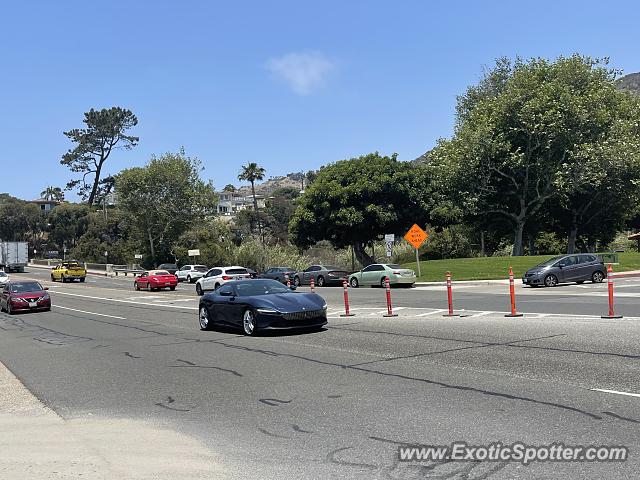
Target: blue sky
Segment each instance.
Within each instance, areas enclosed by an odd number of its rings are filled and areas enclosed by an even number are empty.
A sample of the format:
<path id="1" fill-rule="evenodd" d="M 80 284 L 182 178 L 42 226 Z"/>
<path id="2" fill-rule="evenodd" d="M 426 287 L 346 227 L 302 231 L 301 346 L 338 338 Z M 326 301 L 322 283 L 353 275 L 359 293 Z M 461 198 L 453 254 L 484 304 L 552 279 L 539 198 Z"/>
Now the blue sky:
<path id="1" fill-rule="evenodd" d="M 151 155 L 185 148 L 187 154 L 201 158 L 206 171 L 202 175 L 219 187 L 234 182 L 242 164 L 253 160 L 266 167 L 269 176 L 317 168 L 323 164 L 377 150 L 387 155 L 397 151 L 401 160 L 413 159 L 432 147 L 437 139 L 451 134 L 456 96 L 478 80 L 484 67 L 500 56 L 550 57 L 577 52 L 593 56 L 610 56 L 613 65 L 629 73 L 640 71 L 637 30 L 640 23 L 640 6 L 633 2 L 618 2 L 613 6 L 593 1 L 480 2 L 376 1 L 245 1 L 231 2 L 197 1 L 30 1 L 3 3 L 0 37 L 0 190 L 24 198 L 35 198 L 46 185 L 64 186 L 72 174 L 58 162 L 70 145 L 62 131 L 82 126 L 83 111 L 117 105 L 131 109 L 140 119 L 134 134 L 140 136 L 140 146 L 129 152 L 118 152 L 108 161 L 107 174 L 145 163 Z"/>

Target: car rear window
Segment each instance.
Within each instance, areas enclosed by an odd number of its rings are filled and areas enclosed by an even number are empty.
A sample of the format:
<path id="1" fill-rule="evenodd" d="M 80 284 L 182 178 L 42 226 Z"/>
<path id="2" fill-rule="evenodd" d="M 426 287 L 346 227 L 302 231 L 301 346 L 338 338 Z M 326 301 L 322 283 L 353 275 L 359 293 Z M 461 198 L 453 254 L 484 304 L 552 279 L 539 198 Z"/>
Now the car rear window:
<path id="1" fill-rule="evenodd" d="M 226 270 L 226 274 L 246 274 L 249 272 L 244 268 L 231 268 L 233 269 L 228 269 Z"/>

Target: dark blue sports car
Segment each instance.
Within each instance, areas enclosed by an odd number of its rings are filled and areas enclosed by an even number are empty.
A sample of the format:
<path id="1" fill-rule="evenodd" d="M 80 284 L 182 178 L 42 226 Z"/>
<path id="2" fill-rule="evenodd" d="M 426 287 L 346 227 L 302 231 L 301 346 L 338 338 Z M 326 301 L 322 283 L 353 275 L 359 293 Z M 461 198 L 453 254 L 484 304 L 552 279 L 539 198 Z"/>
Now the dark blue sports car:
<path id="1" fill-rule="evenodd" d="M 201 298 L 199 308 L 199 322 L 201 330 L 209 330 L 215 325 L 241 327 L 246 335 L 254 335 L 260 330 L 298 329 L 298 328 L 319 329 L 327 323 L 327 305 L 322 297 L 314 293 L 297 293 L 276 280 L 257 279 L 228 282 Z"/>

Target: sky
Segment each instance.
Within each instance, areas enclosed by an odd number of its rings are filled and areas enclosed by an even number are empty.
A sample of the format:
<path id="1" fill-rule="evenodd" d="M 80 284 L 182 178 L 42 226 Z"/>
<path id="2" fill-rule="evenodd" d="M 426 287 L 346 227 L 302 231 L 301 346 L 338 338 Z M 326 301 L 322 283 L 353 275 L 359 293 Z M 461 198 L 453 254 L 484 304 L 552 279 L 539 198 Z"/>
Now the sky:
<path id="1" fill-rule="evenodd" d="M 401 160 L 412 160 L 433 147 L 438 138 L 451 136 L 457 95 L 479 80 L 484 68 L 490 67 L 498 57 L 554 57 L 575 53 L 611 59 L 611 65 L 628 73 L 640 71 L 639 39 L 640 7 L 636 2 L 568 1 L 505 2 L 449 1 L 234 1 L 39 1 L 3 2 L 0 40 L 0 191 L 25 199 L 35 199 L 47 185 L 63 187 L 75 175 L 58 162 L 72 145 L 62 131 L 81 127 L 84 111 L 118 106 L 132 110 L 140 122 L 130 133 L 141 138 L 135 150 L 114 152 L 104 169 L 111 175 L 125 168 L 144 165 L 151 156 L 183 149 L 203 162 L 203 178 L 212 180 L 217 188 L 235 182 L 242 164 L 257 162 L 272 176 L 318 168 L 324 164 L 376 151 L 387 155 L 397 152 Z"/>

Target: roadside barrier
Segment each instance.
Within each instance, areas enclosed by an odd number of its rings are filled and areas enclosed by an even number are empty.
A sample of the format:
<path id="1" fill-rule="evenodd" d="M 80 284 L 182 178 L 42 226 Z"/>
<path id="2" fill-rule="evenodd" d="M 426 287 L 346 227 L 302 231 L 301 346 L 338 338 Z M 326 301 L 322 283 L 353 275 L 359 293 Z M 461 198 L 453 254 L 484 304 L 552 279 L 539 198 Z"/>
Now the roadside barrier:
<path id="1" fill-rule="evenodd" d="M 310 280 L 310 287 L 311 293 L 315 293 L 315 282 L 313 276 Z"/>
<path id="2" fill-rule="evenodd" d="M 521 317 L 524 315 L 521 313 L 517 313 L 516 308 L 515 296 L 514 275 L 513 271 L 510 265 L 509 272 L 509 285 L 510 293 L 511 313 L 504 316 L 507 317 Z"/>
<path id="3" fill-rule="evenodd" d="M 384 314 L 383 317 L 394 317 L 398 316 L 398 314 L 394 314 L 392 309 L 391 294 L 391 290 L 389 277 L 385 277 L 386 301 L 387 299 L 387 314 Z"/>
<path id="4" fill-rule="evenodd" d="M 446 272 L 447 300 L 448 298 L 448 313 L 442 315 L 446 317 L 459 316 L 459 314 L 455 314 L 453 309 L 452 288 L 452 280 L 450 272 Z"/>
<path id="5" fill-rule="evenodd" d="M 350 313 L 349 303 L 348 292 L 348 283 L 346 279 L 343 279 L 344 299 L 345 313 L 340 315 L 342 317 L 346 317 L 355 316 L 355 314 L 354 313 Z"/>
<path id="6" fill-rule="evenodd" d="M 608 264 L 607 272 L 608 294 L 608 298 L 609 308 L 608 315 L 601 316 L 601 318 L 606 319 L 618 319 L 624 317 L 621 315 L 615 315 L 614 308 L 614 278 L 612 265 Z"/>

